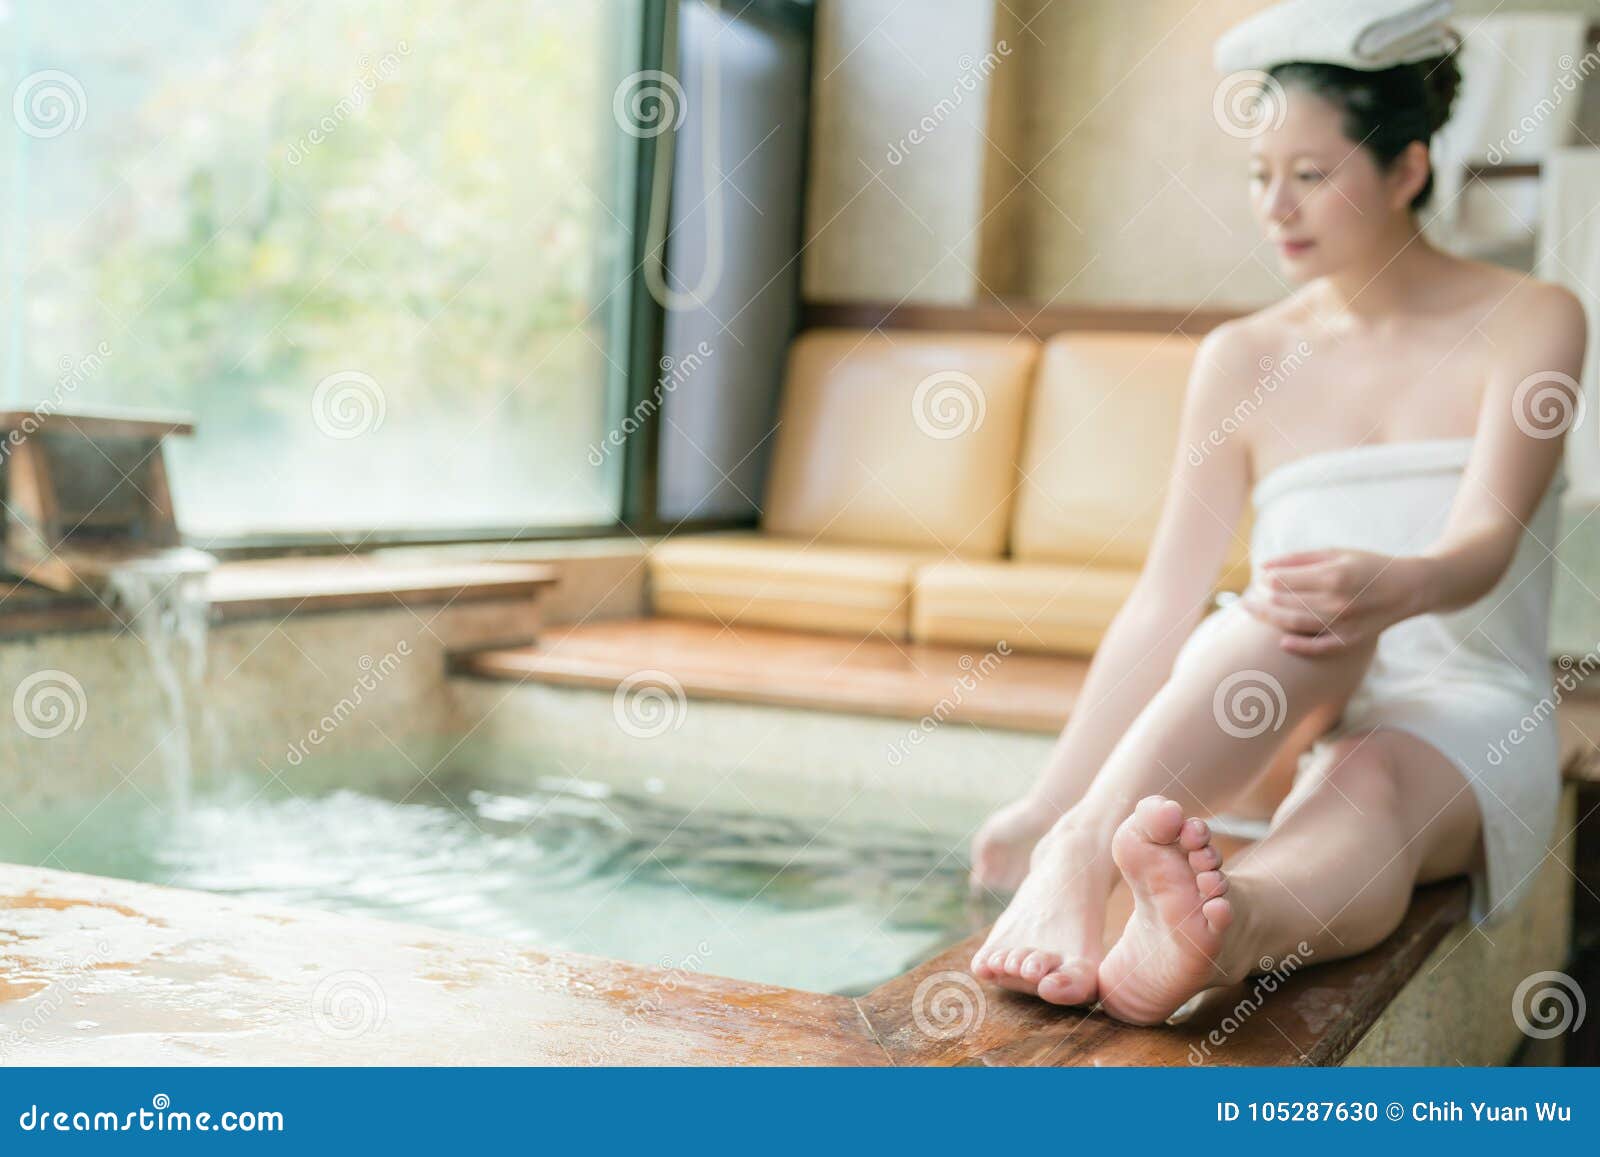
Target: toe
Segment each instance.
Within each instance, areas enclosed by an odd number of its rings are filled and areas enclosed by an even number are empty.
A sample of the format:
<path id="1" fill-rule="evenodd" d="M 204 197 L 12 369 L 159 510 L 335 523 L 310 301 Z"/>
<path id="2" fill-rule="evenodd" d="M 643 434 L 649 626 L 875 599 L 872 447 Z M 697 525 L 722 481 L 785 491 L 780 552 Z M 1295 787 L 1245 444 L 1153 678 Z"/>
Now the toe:
<path id="1" fill-rule="evenodd" d="M 1231 922 L 1233 916 L 1231 904 L 1227 899 L 1221 896 L 1217 896 L 1205 901 L 1201 910 L 1206 922 L 1213 932 L 1220 933 L 1226 929 Z"/>
<path id="2" fill-rule="evenodd" d="M 1209 898 L 1222 895 L 1227 889 L 1227 879 L 1220 871 L 1211 870 L 1199 873 L 1195 878 L 1196 886 L 1201 896 Z"/>
<path id="3" fill-rule="evenodd" d="M 1177 839 L 1184 820 L 1182 809 L 1176 801 L 1159 796 L 1148 796 L 1141 800 L 1135 810 L 1141 831 L 1149 841 L 1160 844 L 1171 844 Z"/>
<path id="4" fill-rule="evenodd" d="M 1040 998 L 1050 1003 L 1065 1005 L 1085 1004 L 1092 1001 L 1096 994 L 1096 967 L 1092 962 L 1081 959 L 1074 959 L 1065 962 L 1039 980 L 1037 992 Z"/>
<path id="5" fill-rule="evenodd" d="M 969 971 L 975 976 L 981 979 L 988 979 L 992 977 L 992 972 L 988 966 L 989 953 L 981 948 L 969 962 Z"/>
<path id="6" fill-rule="evenodd" d="M 1222 858 L 1219 850 L 1213 845 L 1208 844 L 1200 849 L 1190 852 L 1188 859 L 1192 869 L 1198 873 L 1220 867 Z"/>
<path id="7" fill-rule="evenodd" d="M 1024 980 L 1035 982 L 1060 965 L 1061 961 L 1059 954 L 1036 950 L 1025 957 L 1018 973 Z"/>
<path id="8" fill-rule="evenodd" d="M 1192 817 L 1183 822 L 1179 835 L 1180 845 L 1187 851 L 1196 851 L 1206 846 L 1210 839 L 1210 830 L 1205 821 Z"/>
<path id="9" fill-rule="evenodd" d="M 1004 972 L 1012 976 L 1020 976 L 1022 963 L 1034 951 L 1030 948 L 1023 947 L 1013 949 L 1006 955 L 1003 967 Z"/>

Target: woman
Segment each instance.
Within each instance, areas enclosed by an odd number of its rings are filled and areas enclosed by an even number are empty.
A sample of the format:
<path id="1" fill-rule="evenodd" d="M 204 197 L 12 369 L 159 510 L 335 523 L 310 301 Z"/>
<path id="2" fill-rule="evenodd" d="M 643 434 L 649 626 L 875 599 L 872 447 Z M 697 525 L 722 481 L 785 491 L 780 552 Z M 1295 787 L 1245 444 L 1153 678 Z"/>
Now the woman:
<path id="1" fill-rule="evenodd" d="M 973 842 L 974 883 L 1016 895 L 970 964 L 977 977 L 1060 1004 L 1091 1003 L 1129 1023 L 1159 1023 L 1204 988 L 1236 982 L 1292 951 L 1315 963 L 1365 951 L 1397 927 L 1417 883 L 1471 874 L 1476 920 L 1500 918 L 1518 902 L 1547 851 L 1559 788 L 1546 637 L 1563 433 L 1575 416 L 1586 329 L 1581 303 L 1564 288 L 1436 250 L 1418 232 L 1432 187 L 1428 140 L 1446 121 L 1460 77 L 1451 54 L 1375 70 L 1296 61 L 1272 67 L 1264 89 L 1270 121 L 1250 142 L 1251 205 L 1295 289 L 1284 301 L 1212 331 L 1198 348 L 1165 506 L 1141 579 L 1100 645 L 1078 703 L 1036 788 L 988 820 Z M 1224 865 L 1204 821 L 1277 760 L 1280 769 L 1316 740 L 1266 836 Z M 1251 588 L 1195 628 L 1248 500 L 1255 505 Z M 1103 948 L 1105 899 L 1121 873 L 1135 909 L 1119 940 Z M 1270 391 L 1256 385 L 1265 366 L 1283 367 Z"/>

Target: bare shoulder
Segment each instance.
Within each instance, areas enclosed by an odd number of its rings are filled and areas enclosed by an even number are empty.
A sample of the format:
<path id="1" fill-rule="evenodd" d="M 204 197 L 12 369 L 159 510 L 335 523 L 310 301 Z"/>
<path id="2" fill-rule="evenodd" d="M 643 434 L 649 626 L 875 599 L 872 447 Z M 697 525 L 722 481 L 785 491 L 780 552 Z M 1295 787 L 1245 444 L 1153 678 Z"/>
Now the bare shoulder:
<path id="1" fill-rule="evenodd" d="M 1510 388 L 1513 412 L 1524 415 L 1527 423 L 1543 428 L 1552 404 L 1557 418 L 1580 402 L 1550 393 L 1555 383 L 1560 383 L 1563 396 L 1575 389 L 1583 374 L 1588 327 L 1584 306 L 1579 298 L 1563 286 L 1533 278 L 1519 278 L 1482 326 L 1494 371 L 1489 397 L 1499 396 L 1500 392 Z"/>
<path id="2" fill-rule="evenodd" d="M 1210 379 L 1216 387 L 1237 396 L 1250 392 L 1259 378 L 1277 366 L 1309 352 L 1304 339 L 1310 314 L 1301 294 L 1297 293 L 1251 313 L 1227 321 L 1210 330 L 1201 343 L 1197 359 L 1207 372 L 1201 375 L 1202 381 Z"/>
<path id="3" fill-rule="evenodd" d="M 1504 348 L 1515 350 L 1536 346 L 1553 351 L 1569 350 L 1576 346 L 1580 359 L 1588 327 L 1585 309 L 1580 298 L 1564 286 L 1497 266 L 1474 262 L 1476 276 L 1484 283 L 1490 305 L 1483 323 L 1485 330 L 1498 345 L 1503 334 L 1507 340 Z"/>
<path id="4" fill-rule="evenodd" d="M 1191 404 L 1202 412 L 1224 410 L 1231 407 L 1251 379 L 1250 367 L 1254 365 L 1258 356 L 1256 352 L 1260 339 L 1249 324 L 1250 318 L 1237 318 L 1223 322 L 1206 333 L 1197 347 L 1191 383 L 1192 397 Z"/>
<path id="5" fill-rule="evenodd" d="M 1531 332 L 1553 339 L 1582 342 L 1587 330 L 1586 312 L 1581 299 L 1565 286 L 1528 277 L 1520 283 L 1506 303 L 1505 311 L 1507 323 L 1513 332 L 1525 334 Z"/>

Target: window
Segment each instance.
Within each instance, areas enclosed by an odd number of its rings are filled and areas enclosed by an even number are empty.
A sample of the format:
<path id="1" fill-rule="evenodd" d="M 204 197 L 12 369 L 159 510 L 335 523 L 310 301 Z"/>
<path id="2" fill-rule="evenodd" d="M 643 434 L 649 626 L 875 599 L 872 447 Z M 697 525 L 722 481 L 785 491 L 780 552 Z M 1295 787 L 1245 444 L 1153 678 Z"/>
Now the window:
<path id="1" fill-rule="evenodd" d="M 0 312 L 7 337 L 0 400 L 7 407 L 156 407 L 193 413 L 198 435 L 171 452 L 179 520 L 194 543 L 263 533 L 480 530 L 612 524 L 619 514 L 621 456 L 593 452 L 621 416 L 625 394 L 637 135 L 624 131 L 613 98 L 640 63 L 640 5 L 627 0 L 149 0 L 0 0 L 0 62 L 13 108 L 0 164 L 8 209 L 0 226 L 7 269 Z"/>

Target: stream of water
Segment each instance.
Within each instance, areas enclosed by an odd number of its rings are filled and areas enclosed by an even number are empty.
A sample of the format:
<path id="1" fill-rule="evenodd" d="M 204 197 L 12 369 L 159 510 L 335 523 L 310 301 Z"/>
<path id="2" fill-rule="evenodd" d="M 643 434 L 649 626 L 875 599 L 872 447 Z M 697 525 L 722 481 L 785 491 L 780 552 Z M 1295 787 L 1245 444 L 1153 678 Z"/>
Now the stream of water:
<path id="1" fill-rule="evenodd" d="M 214 761 L 221 762 L 222 735 L 206 698 L 207 647 L 209 606 L 205 593 L 205 578 L 216 562 L 209 554 L 180 548 L 118 564 L 106 574 L 106 589 L 115 608 L 142 644 L 165 708 L 164 718 L 155 719 L 159 755 L 173 806 L 184 811 L 190 806 L 194 791 L 197 749 L 206 750 Z"/>

